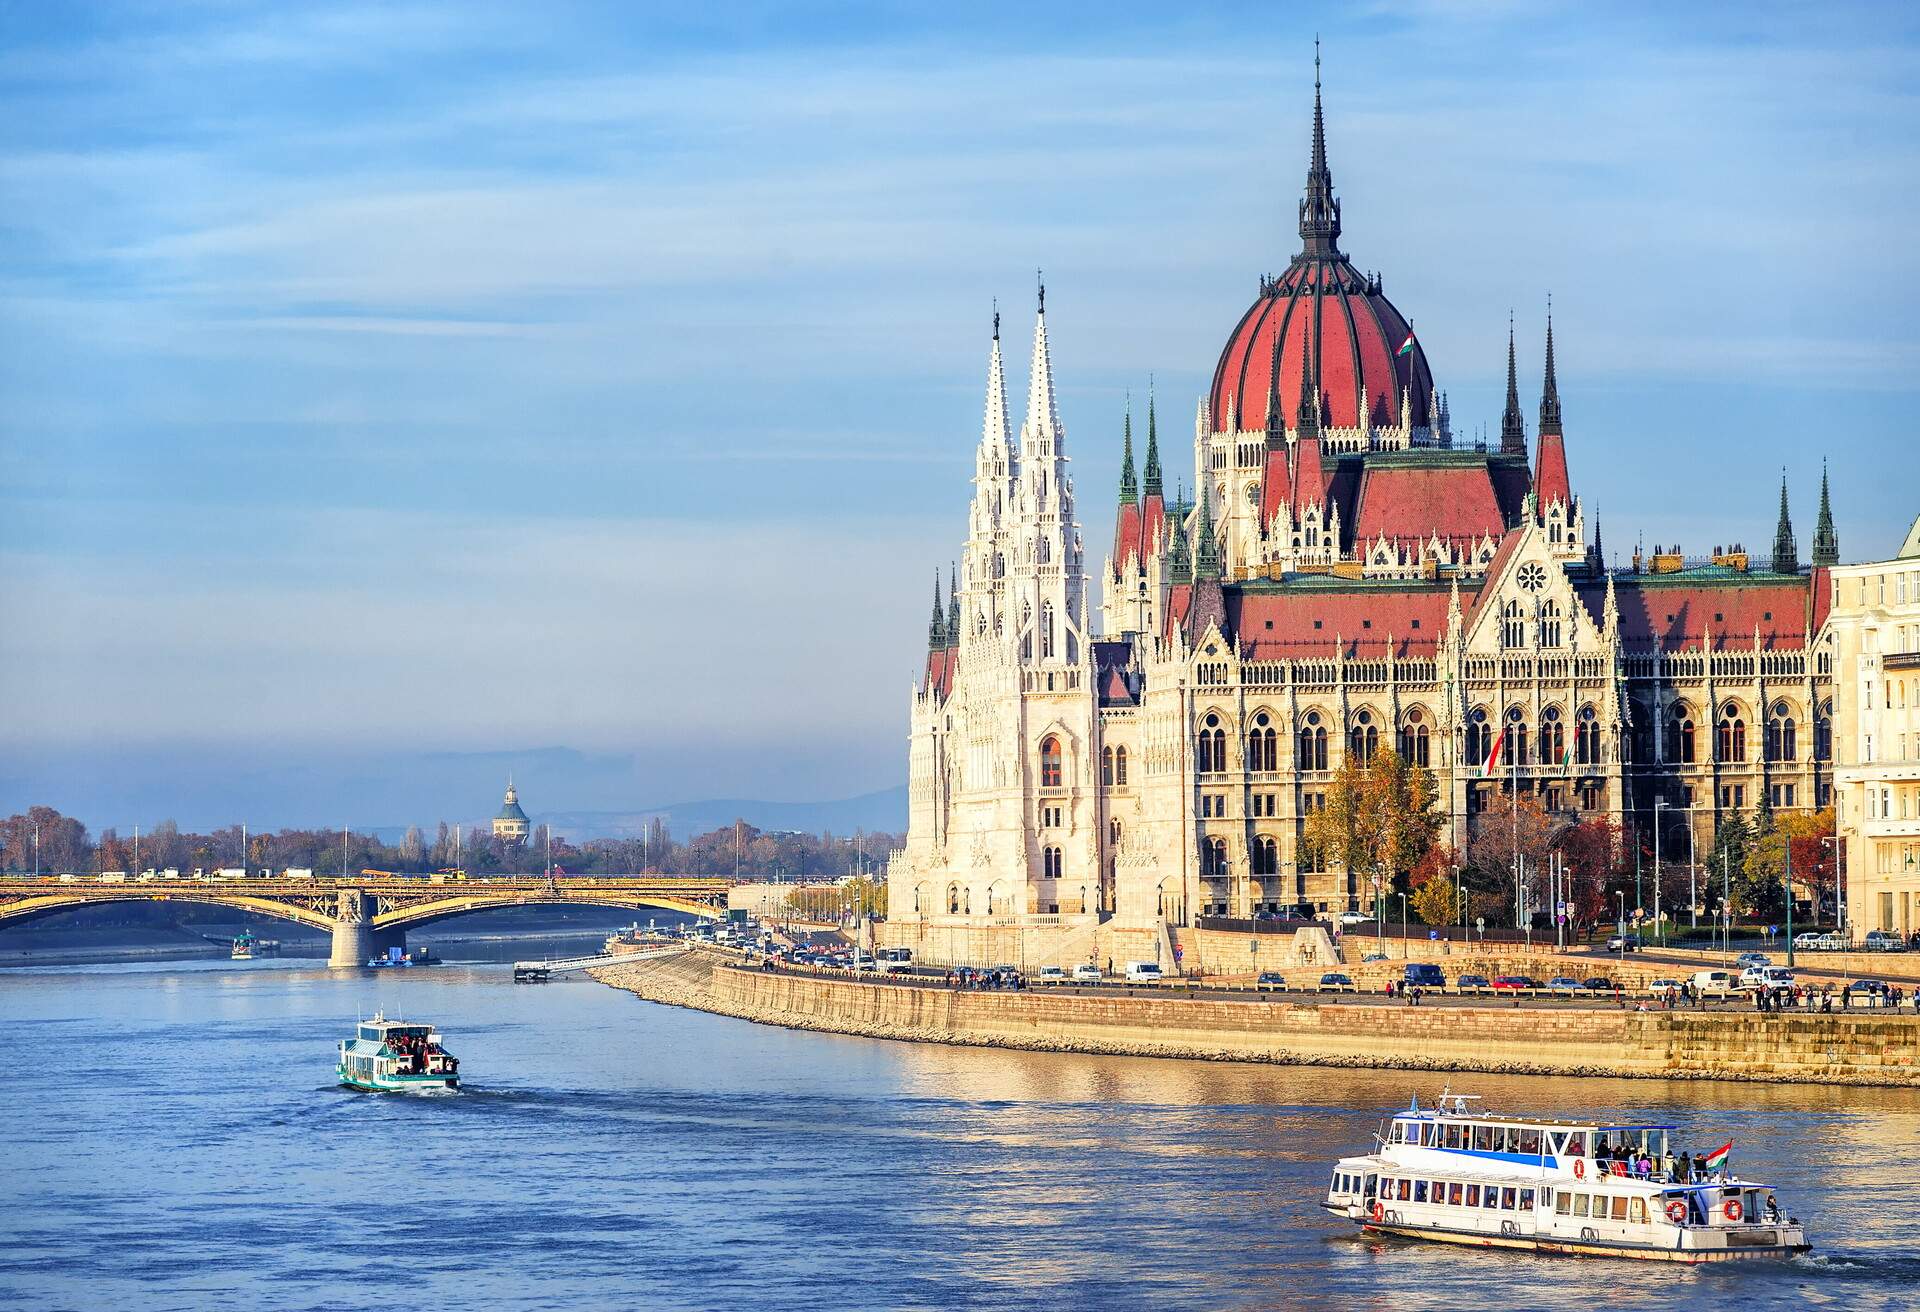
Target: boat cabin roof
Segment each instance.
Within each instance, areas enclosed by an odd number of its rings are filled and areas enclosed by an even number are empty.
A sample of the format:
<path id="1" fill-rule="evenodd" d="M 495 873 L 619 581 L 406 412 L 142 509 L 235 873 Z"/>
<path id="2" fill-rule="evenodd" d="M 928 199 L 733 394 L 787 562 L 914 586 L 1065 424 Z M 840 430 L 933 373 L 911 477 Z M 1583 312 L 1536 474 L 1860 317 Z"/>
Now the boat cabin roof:
<path id="1" fill-rule="evenodd" d="M 1671 1123 L 1578 1121 L 1521 1117 L 1475 1112 L 1467 1105 L 1478 1098 L 1447 1093 L 1441 1096 L 1438 1107 L 1421 1108 L 1416 1097 L 1407 1108 L 1394 1114 L 1393 1120 L 1433 1123 L 1465 1123 L 1598 1133 L 1661 1131 L 1673 1131 L 1679 1127 Z"/>

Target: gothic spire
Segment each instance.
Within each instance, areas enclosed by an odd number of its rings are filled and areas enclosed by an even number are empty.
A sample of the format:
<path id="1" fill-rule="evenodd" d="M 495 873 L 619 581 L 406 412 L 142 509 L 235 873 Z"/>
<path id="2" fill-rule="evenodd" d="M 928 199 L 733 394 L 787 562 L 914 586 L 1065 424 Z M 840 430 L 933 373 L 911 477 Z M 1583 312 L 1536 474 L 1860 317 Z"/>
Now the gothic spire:
<path id="1" fill-rule="evenodd" d="M 993 315 L 993 330 L 982 444 L 983 452 L 1001 456 L 1010 456 L 1012 445 L 1000 335 L 1000 317 L 996 304 Z"/>
<path id="2" fill-rule="evenodd" d="M 947 646 L 946 635 L 945 610 L 942 603 L 938 575 L 936 567 L 934 582 L 932 610 L 932 617 L 929 632 L 929 650 L 937 651 L 942 650 Z"/>
<path id="3" fill-rule="evenodd" d="M 1306 183 L 1305 194 L 1299 209 L 1299 230 L 1305 252 L 1314 255 L 1329 255 L 1337 253 L 1337 241 L 1341 230 L 1340 205 L 1334 194 L 1330 171 L 1328 167 L 1321 96 L 1319 39 L 1315 38 L 1315 91 L 1311 158 Z"/>
<path id="4" fill-rule="evenodd" d="M 1301 440 L 1319 436 L 1321 424 L 1320 390 L 1315 369 L 1311 338 L 1307 337 L 1303 344 L 1302 378 L 1296 418 L 1296 435 Z"/>
<path id="5" fill-rule="evenodd" d="M 1543 390 L 1540 405 L 1539 433 L 1543 436 L 1562 434 L 1560 401 L 1558 396 L 1555 370 L 1551 302 L 1549 296 L 1546 334 L 1545 367 Z"/>
<path id="6" fill-rule="evenodd" d="M 1203 482 L 1197 492 L 1199 516 L 1195 531 L 1193 572 L 1196 580 L 1217 580 L 1221 574 L 1221 560 L 1213 527 L 1210 505 L 1211 496 Z"/>
<path id="7" fill-rule="evenodd" d="M 1185 517 L 1179 510 L 1176 499 L 1175 512 L 1170 515 L 1172 523 L 1172 538 L 1169 550 L 1169 581 L 1174 584 L 1190 584 L 1193 580 L 1193 570 L 1185 524 Z"/>
<path id="8" fill-rule="evenodd" d="M 1523 420 L 1519 406 L 1513 324 L 1510 314 L 1506 405 L 1501 422 L 1501 453 L 1526 455 L 1526 440 Z"/>
<path id="9" fill-rule="evenodd" d="M 1817 567 L 1830 567 L 1840 564 L 1838 543 L 1830 506 L 1828 472 L 1823 458 L 1823 466 L 1820 503 L 1815 537 L 1812 549 L 1812 563 Z"/>
<path id="10" fill-rule="evenodd" d="M 957 566 L 950 562 L 947 623 L 947 638 L 949 647 L 957 648 L 960 644 L 960 604 L 957 585 Z"/>
<path id="11" fill-rule="evenodd" d="M 1123 422 L 1123 459 L 1120 484 L 1119 503 L 1124 506 L 1136 505 L 1138 498 L 1131 431 L 1131 414 L 1129 397 Z"/>
<path id="12" fill-rule="evenodd" d="M 1285 451 L 1285 426 L 1280 393 L 1280 378 L 1284 332 L 1275 332 L 1270 357 L 1269 384 L 1266 405 L 1266 447 L 1269 452 Z"/>
<path id="13" fill-rule="evenodd" d="M 1044 307 L 1044 283 L 1040 282 L 1038 294 L 1038 303 L 1030 377 L 1030 387 L 1026 426 L 1030 436 L 1058 438 L 1059 424 L 1046 330 Z"/>
<path id="14" fill-rule="evenodd" d="M 1774 541 L 1771 565 L 1773 572 L 1780 574 L 1792 574 L 1798 571 L 1797 546 L 1790 519 L 1786 473 L 1783 468 L 1776 535 Z"/>
<path id="15" fill-rule="evenodd" d="M 1150 382 L 1148 420 L 1148 440 L 1144 468 L 1143 494 L 1147 497 L 1164 497 L 1163 480 L 1157 441 L 1157 425 L 1153 390 Z"/>

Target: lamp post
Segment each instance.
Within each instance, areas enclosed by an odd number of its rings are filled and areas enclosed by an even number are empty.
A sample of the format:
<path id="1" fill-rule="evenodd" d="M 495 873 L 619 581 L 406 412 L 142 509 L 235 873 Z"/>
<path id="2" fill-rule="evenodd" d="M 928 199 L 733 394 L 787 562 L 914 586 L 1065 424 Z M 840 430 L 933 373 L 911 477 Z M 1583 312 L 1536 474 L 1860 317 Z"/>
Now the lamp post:
<path id="1" fill-rule="evenodd" d="M 1398 895 L 1401 903 L 1402 917 L 1402 954 L 1403 960 L 1408 958 L 1409 954 L 1407 942 L 1408 921 L 1407 914 L 1407 894 L 1401 891 Z"/>
<path id="2" fill-rule="evenodd" d="M 1832 855 L 1835 884 L 1835 906 L 1836 930 L 1840 929 L 1839 918 L 1839 906 L 1840 886 L 1837 836 L 1829 836 L 1819 839 L 1821 846 L 1832 850 Z M 1819 916 L 1819 908 L 1816 904 L 1814 920 L 1816 930 Z M 1908 869 L 1913 864 L 1910 853 L 1907 859 Z"/>
<path id="3" fill-rule="evenodd" d="M 1794 950 L 1792 917 L 1794 897 L 1792 883 L 1791 841 L 1789 837 L 1784 843 L 1783 868 L 1785 883 L 1785 929 L 1787 953 L 1787 966 L 1790 971 L 1794 965 Z"/>
<path id="4" fill-rule="evenodd" d="M 37 821 L 33 824 L 34 858 L 34 875 L 38 880 L 40 872 L 40 827 Z"/>
<path id="5" fill-rule="evenodd" d="M 1618 918 L 1617 941 L 1620 945 L 1619 952 L 1620 967 L 1624 970 L 1624 955 L 1626 944 L 1624 908 L 1624 890 L 1617 890 L 1616 895 L 1618 906 Z"/>

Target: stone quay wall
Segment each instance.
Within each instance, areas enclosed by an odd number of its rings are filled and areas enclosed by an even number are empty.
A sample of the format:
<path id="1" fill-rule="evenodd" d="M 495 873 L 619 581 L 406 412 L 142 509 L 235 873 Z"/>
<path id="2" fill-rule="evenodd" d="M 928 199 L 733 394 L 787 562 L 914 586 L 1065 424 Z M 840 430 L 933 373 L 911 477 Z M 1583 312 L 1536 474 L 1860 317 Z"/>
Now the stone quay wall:
<path id="1" fill-rule="evenodd" d="M 596 969 L 594 977 L 648 999 L 780 1026 L 883 1038 L 1050 1051 L 1367 1068 L 1920 1087 L 1915 1061 L 1920 1017 L 1895 1014 L 1778 1015 L 1453 1005 L 1425 1007 L 1182 997 L 1152 990 L 1097 992 L 980 992 L 765 971 L 735 965 L 717 953 L 691 952 L 660 960 Z"/>

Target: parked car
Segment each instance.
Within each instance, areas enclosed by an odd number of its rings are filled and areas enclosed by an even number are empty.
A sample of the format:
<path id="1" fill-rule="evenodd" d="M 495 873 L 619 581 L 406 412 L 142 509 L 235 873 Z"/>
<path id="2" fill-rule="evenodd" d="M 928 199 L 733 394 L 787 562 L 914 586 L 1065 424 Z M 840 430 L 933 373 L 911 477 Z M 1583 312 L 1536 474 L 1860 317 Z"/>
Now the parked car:
<path id="1" fill-rule="evenodd" d="M 1863 945 L 1865 950 L 1871 952 L 1903 952 L 1908 949 L 1904 940 L 1897 932 L 1879 930 L 1867 932 Z"/>
<path id="2" fill-rule="evenodd" d="M 1090 964 L 1079 964 L 1072 968 L 1071 977 L 1074 983 L 1100 983 L 1102 979 L 1102 974 L 1098 966 Z"/>
<path id="3" fill-rule="evenodd" d="M 1508 975 L 1494 978 L 1491 987 L 1494 992 L 1529 992 L 1540 988 L 1539 982 L 1525 975 Z"/>
<path id="4" fill-rule="evenodd" d="M 1853 1005 L 1862 1005 L 1877 1006 L 1886 1005 L 1890 994 L 1890 988 L 1884 981 L 1868 978 L 1854 980 L 1847 985 L 1845 992 L 1850 996 L 1848 1000 Z"/>
<path id="5" fill-rule="evenodd" d="M 1404 969 L 1404 982 L 1408 987 L 1443 991 L 1447 985 L 1444 974 L 1436 964 L 1429 962 L 1407 963 Z"/>
<path id="6" fill-rule="evenodd" d="M 1607 940 L 1606 951 L 1614 953 L 1639 951 L 1641 947 L 1641 942 L 1638 935 L 1623 935 L 1616 933 Z"/>
<path id="7" fill-rule="evenodd" d="M 1651 994 L 1657 996 L 1671 992 L 1678 994 L 1684 986 L 1680 980 L 1672 978 L 1662 978 L 1652 981 L 1648 986 L 1647 991 Z"/>
<path id="8" fill-rule="evenodd" d="M 1730 970 L 1710 970 L 1695 971 L 1691 981 L 1696 992 L 1702 997 L 1727 998 L 1734 996 L 1741 988 L 1740 976 Z"/>
<path id="9" fill-rule="evenodd" d="M 1362 964 L 1367 964 L 1387 961 L 1389 959 L 1387 955 L 1383 953 L 1376 952 L 1363 955 Z"/>
<path id="10" fill-rule="evenodd" d="M 1795 983 L 1795 972 L 1784 967 L 1768 965 L 1751 967 L 1741 973 L 1742 988 L 1773 990 L 1792 987 Z"/>
<path id="11" fill-rule="evenodd" d="M 1615 992 L 1617 985 L 1608 977 L 1592 977 L 1583 981 L 1582 987 L 1589 992 L 1597 994 Z"/>
<path id="12" fill-rule="evenodd" d="M 1815 931 L 1810 931 L 1795 935 L 1793 942 L 1794 948 L 1799 951 L 1814 951 L 1827 950 L 1829 935 Z"/>
<path id="13" fill-rule="evenodd" d="M 1735 964 L 1743 968 L 1750 967 L 1762 967 L 1772 964 L 1770 955 L 1759 952 L 1747 952 L 1739 955 L 1735 960 Z"/>
<path id="14" fill-rule="evenodd" d="M 1256 989 L 1261 992 L 1274 992 L 1285 991 L 1285 980 L 1283 975 L 1277 972 L 1268 971 L 1259 973 L 1256 982 Z"/>
<path id="15" fill-rule="evenodd" d="M 1570 997 L 1581 991 L 1583 987 L 1580 981 L 1570 977 L 1554 977 L 1548 981 L 1546 987 L 1551 993 Z"/>
<path id="16" fill-rule="evenodd" d="M 1124 975 L 1125 982 L 1130 986 L 1137 985 L 1157 985 L 1163 980 L 1162 968 L 1157 963 L 1136 961 L 1126 963 Z"/>
<path id="17" fill-rule="evenodd" d="M 1330 972 L 1322 974 L 1316 990 L 1321 993 L 1336 992 L 1356 992 L 1356 987 L 1351 978 L 1343 973 Z"/>
<path id="18" fill-rule="evenodd" d="M 1055 985 L 1066 983 L 1069 977 L 1067 971 L 1059 966 L 1045 966 L 1040 969 L 1036 977 L 1036 983 L 1040 985 Z"/>
<path id="19" fill-rule="evenodd" d="M 1462 974 L 1457 979 L 1455 985 L 1456 991 L 1462 994 L 1483 994 L 1491 991 L 1491 985 L 1487 976 L 1476 974 Z"/>
<path id="20" fill-rule="evenodd" d="M 1371 915 L 1355 911 L 1347 911 L 1339 914 L 1337 921 L 1342 928 L 1349 928 L 1356 925 L 1369 923 L 1372 919 Z"/>

